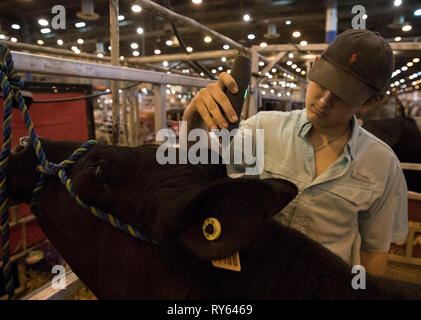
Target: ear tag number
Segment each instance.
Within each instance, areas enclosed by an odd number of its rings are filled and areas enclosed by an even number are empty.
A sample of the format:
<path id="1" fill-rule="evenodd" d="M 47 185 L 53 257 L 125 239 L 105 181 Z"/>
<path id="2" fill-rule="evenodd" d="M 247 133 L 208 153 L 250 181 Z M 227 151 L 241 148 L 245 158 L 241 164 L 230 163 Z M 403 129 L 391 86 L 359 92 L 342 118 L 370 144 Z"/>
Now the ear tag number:
<path id="1" fill-rule="evenodd" d="M 212 265 L 216 267 L 225 269 L 239 272 L 240 270 L 241 272 L 241 266 L 240 262 L 239 253 L 237 252 L 232 255 L 218 260 L 212 260 Z"/>

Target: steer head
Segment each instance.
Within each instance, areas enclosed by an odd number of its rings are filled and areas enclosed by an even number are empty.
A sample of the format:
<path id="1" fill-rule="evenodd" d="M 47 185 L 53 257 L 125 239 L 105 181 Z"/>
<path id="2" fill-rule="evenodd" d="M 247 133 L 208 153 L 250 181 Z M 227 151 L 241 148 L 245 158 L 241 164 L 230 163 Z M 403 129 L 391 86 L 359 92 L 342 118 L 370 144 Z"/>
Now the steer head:
<path id="1" fill-rule="evenodd" d="M 197 256 L 206 260 L 222 258 L 242 249 L 259 234 L 270 217 L 278 212 L 296 196 L 297 188 L 290 182 L 277 179 L 232 179 L 227 177 L 224 164 L 214 165 L 209 164 L 193 165 L 160 165 L 156 160 L 156 146 L 143 146 L 135 148 L 98 145 L 88 150 L 68 171 L 74 193 L 89 205 L 96 206 L 138 229 L 160 243 L 178 243 Z M 35 153 L 30 143 L 14 150 L 10 161 L 8 179 L 8 191 L 13 198 L 23 201 L 27 201 L 36 182 L 35 163 Z M 81 143 L 55 142 L 43 139 L 42 144 L 49 161 L 59 162 L 67 158 Z M 221 226 L 221 234 L 215 239 L 209 240 L 204 236 L 203 227 L 204 221 L 211 217 L 217 219 Z M 67 192 L 63 186 L 58 192 Z M 40 210 L 39 214 L 49 214 Z"/>

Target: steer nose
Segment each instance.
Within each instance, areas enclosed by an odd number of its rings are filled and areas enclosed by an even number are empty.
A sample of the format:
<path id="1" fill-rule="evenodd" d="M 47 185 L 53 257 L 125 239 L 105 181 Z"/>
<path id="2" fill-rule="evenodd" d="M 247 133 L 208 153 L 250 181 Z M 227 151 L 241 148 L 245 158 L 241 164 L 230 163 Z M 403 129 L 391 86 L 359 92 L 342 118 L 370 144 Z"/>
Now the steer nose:
<path id="1" fill-rule="evenodd" d="M 12 154 L 15 154 L 20 152 L 26 149 L 26 147 L 30 146 L 32 142 L 32 140 L 29 136 L 19 137 L 19 141 L 16 147 L 12 150 Z"/>

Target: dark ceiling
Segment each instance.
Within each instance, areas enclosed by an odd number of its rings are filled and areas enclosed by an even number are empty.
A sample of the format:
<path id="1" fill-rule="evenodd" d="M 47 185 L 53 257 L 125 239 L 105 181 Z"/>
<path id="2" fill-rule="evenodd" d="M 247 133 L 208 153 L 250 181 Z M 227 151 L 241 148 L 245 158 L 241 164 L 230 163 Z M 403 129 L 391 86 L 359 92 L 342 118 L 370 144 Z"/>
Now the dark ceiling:
<path id="1" fill-rule="evenodd" d="M 198 5 L 193 4 L 191 0 L 157 0 L 158 5 L 171 6 L 173 11 L 191 18 L 232 39 L 248 47 L 264 41 L 270 44 L 298 43 L 305 39 L 309 44 L 325 42 L 326 1 L 314 0 L 204 0 Z M 109 44 L 109 0 L 95 0 L 95 12 L 99 15 L 99 19 L 94 21 L 85 21 L 87 26 L 79 29 L 75 27 L 75 22 L 82 21 L 75 14 L 81 10 L 81 0 L 0 0 L 0 11 L 1 33 L 9 37 L 15 36 L 21 42 L 36 44 L 39 39 L 45 40 L 45 46 L 58 47 L 56 39 L 63 39 L 64 43 L 63 48 L 68 49 L 75 45 L 83 52 L 96 54 L 96 42 L 103 42 L 105 46 L 105 55 L 109 55 L 107 48 Z M 414 11 L 421 8 L 420 0 L 402 0 L 402 5 L 395 7 L 392 0 L 338 0 L 338 33 L 350 28 L 353 15 L 350 11 L 354 5 L 364 5 L 367 15 L 366 28 L 380 32 L 384 37 L 391 40 L 398 36 L 402 37 L 402 41 L 414 41 L 421 37 L 421 16 L 415 16 Z M 140 55 L 153 55 L 155 49 L 160 49 L 162 54 L 183 53 L 182 47 L 169 47 L 164 43 L 174 35 L 169 23 L 160 17 L 150 14 L 146 9 L 137 14 L 131 11 L 132 0 L 120 0 L 120 12 L 125 18 L 120 24 L 120 54 L 126 57 L 132 57 L 131 43 L 138 42 Z M 215 39 L 208 45 L 202 40 L 205 35 L 192 28 L 177 24 L 179 31 L 186 45 L 192 47 L 195 52 L 222 49 L 223 43 Z M 59 3 L 66 8 L 67 28 L 63 30 L 53 30 L 48 34 L 41 34 L 38 19 L 43 18 L 51 22 L 52 17 L 51 8 Z M 412 31 L 404 32 L 399 28 L 393 28 L 389 25 L 400 18 L 412 25 Z M 276 25 L 279 38 L 267 39 L 263 36 L 268 32 L 268 22 Z M 18 23 L 23 27 L 19 30 L 11 29 L 11 23 Z M 301 31 L 301 37 L 297 39 L 292 37 L 292 31 Z M 242 20 L 245 13 L 251 15 L 251 20 L 247 22 Z M 136 30 L 139 26 L 144 29 L 144 35 L 138 35 Z M 250 41 L 247 37 L 251 33 L 255 34 L 255 39 Z M 84 39 L 84 44 L 80 45 L 75 42 L 80 38 Z M 290 26 L 285 24 L 285 20 L 291 20 Z M 400 63 L 407 63 L 403 59 Z"/>

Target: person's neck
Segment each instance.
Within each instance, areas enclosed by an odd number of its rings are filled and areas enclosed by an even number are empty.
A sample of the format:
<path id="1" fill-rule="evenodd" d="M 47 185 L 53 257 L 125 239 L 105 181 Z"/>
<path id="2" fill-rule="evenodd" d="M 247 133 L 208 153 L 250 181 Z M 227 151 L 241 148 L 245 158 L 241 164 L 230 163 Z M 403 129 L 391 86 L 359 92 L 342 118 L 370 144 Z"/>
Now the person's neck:
<path id="1" fill-rule="evenodd" d="M 322 140 L 329 140 L 343 134 L 343 135 L 351 130 L 351 126 L 350 122 L 347 122 L 343 124 L 338 126 L 333 127 L 329 127 L 321 126 L 317 124 L 312 124 L 311 134 L 314 136 L 315 135 L 319 136 Z"/>

